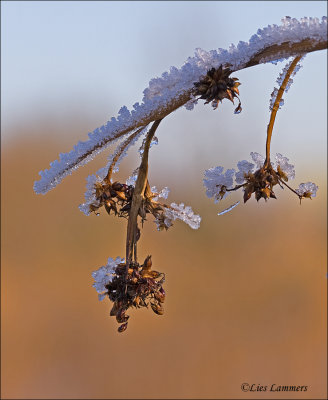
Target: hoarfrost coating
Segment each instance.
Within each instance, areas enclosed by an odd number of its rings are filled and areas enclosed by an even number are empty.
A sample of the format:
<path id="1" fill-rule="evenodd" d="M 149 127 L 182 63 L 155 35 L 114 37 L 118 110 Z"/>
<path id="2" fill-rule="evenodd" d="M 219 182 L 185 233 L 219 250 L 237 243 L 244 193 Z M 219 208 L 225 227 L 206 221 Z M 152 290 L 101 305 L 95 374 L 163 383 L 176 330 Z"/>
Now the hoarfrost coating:
<path id="1" fill-rule="evenodd" d="M 245 182 L 245 174 L 253 173 L 255 168 L 259 169 L 264 165 L 265 159 L 262 155 L 256 152 L 251 152 L 250 154 L 254 163 L 244 160 L 237 162 L 238 172 L 234 169 L 229 169 L 224 172 L 224 167 L 220 166 L 211 168 L 205 171 L 205 178 L 203 182 L 206 189 L 206 195 L 210 198 L 214 197 L 214 202 L 217 203 L 232 193 L 230 192 L 222 191 L 222 187 L 224 187 L 231 190 L 234 186 L 234 184 L 241 185 Z M 288 158 L 279 153 L 275 154 L 275 162 L 271 162 L 272 168 L 280 168 L 285 174 L 288 179 L 295 179 L 295 170 L 294 165 L 290 164 Z M 223 210 L 219 215 L 223 214 L 226 212 L 230 211 L 230 207 L 226 210 Z M 311 185 L 310 191 L 316 192 L 315 188 Z M 303 186 L 298 189 L 302 191 Z M 231 208 L 232 210 L 237 204 Z M 309 190 L 304 190 L 305 192 Z"/>
<path id="2" fill-rule="evenodd" d="M 318 189 L 318 187 L 315 183 L 309 182 L 305 183 L 301 183 L 296 191 L 299 195 L 303 196 L 304 194 L 309 193 L 311 194 L 311 197 L 315 197 Z"/>
<path id="3" fill-rule="evenodd" d="M 238 200 L 237 202 L 233 204 L 227 208 L 217 214 L 220 215 L 218 216 L 223 215 L 229 212 L 233 209 L 238 205 L 241 203 Z"/>
<path id="4" fill-rule="evenodd" d="M 106 266 L 102 266 L 97 270 L 93 272 L 92 273 L 92 277 L 93 277 L 95 281 L 93 285 L 93 286 L 99 294 L 99 296 L 98 294 L 99 300 L 103 300 L 105 297 L 106 288 L 105 286 L 110 282 L 111 282 L 114 276 L 117 265 L 118 265 L 124 262 L 123 258 L 118 257 L 114 260 L 111 258 L 109 258 L 107 263 Z"/>
<path id="5" fill-rule="evenodd" d="M 189 206 L 185 206 L 183 202 L 178 205 L 175 203 L 171 203 L 170 208 L 166 208 L 165 211 L 165 223 L 167 226 L 171 226 L 173 221 L 177 219 L 181 220 L 187 224 L 193 229 L 198 229 L 200 225 L 201 219 L 200 215 L 195 215 L 193 212 L 192 208 Z"/>
<path id="6" fill-rule="evenodd" d="M 44 194 L 52 189 L 75 170 L 90 161 L 114 140 L 123 136 L 130 132 L 155 120 L 166 115 L 191 100 L 194 106 L 194 99 L 191 99 L 191 90 L 195 82 L 211 68 L 229 64 L 232 72 L 245 67 L 252 57 L 268 47 L 274 45 L 299 43 L 308 39 L 315 42 L 327 41 L 327 17 L 322 17 L 321 21 L 317 18 L 303 18 L 299 20 L 285 16 L 281 25 L 270 25 L 266 28 L 260 29 L 250 38 L 249 42 L 239 42 L 237 46 L 231 45 L 228 50 L 222 49 L 207 51 L 197 48 L 194 57 L 189 57 L 181 68 L 171 67 L 169 72 L 164 72 L 161 77 L 152 79 L 149 83 L 149 87 L 145 89 L 142 104 L 135 103 L 131 112 L 124 105 L 119 111 L 117 118 L 113 118 L 104 125 L 88 134 L 89 138 L 86 142 L 79 141 L 69 153 L 61 153 L 58 160 L 52 162 L 49 169 L 40 172 L 41 179 L 34 184 L 34 191 L 39 194 Z M 262 63 L 280 61 L 292 55 L 292 50 L 286 50 L 273 56 L 265 56 L 258 62 Z"/>
<path id="7" fill-rule="evenodd" d="M 113 162 L 116 157 L 117 159 L 113 171 L 116 172 L 118 171 L 118 167 L 123 158 L 126 156 L 129 148 L 134 145 L 141 135 L 145 133 L 146 128 L 138 130 L 131 135 L 127 140 L 122 142 L 116 149 L 115 152 L 108 157 L 108 162 L 106 166 L 100 169 L 94 174 L 87 177 L 87 182 L 85 196 L 85 202 L 79 206 L 80 211 L 87 215 L 90 215 L 90 205 L 100 203 L 96 198 L 96 192 L 95 185 L 98 183 L 102 183 L 107 174 L 108 170 L 110 166 Z"/>
<path id="8" fill-rule="evenodd" d="M 305 58 L 305 54 L 297 64 L 286 84 L 285 93 L 287 93 L 289 89 L 293 82 L 293 81 L 292 77 L 296 75 L 296 74 L 302 67 L 300 63 Z M 282 84 L 291 65 L 293 61 L 292 59 L 290 62 L 286 64 L 276 81 L 279 86 L 279 88 Z M 274 88 L 273 92 L 271 94 L 270 102 L 269 106 L 269 110 L 272 111 L 275 102 L 277 97 L 278 92 L 278 88 Z M 281 99 L 279 104 L 279 108 L 281 108 L 284 104 L 284 100 L 282 99 Z"/>

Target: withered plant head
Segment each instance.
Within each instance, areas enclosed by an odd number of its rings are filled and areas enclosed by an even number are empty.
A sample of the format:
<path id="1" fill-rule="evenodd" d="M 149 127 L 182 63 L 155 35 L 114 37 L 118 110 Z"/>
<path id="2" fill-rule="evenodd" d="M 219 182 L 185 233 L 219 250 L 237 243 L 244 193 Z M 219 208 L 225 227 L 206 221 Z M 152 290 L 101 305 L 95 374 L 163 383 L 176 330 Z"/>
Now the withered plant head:
<path id="1" fill-rule="evenodd" d="M 233 103 L 236 96 L 240 102 L 235 110 L 235 113 L 238 113 L 242 111 L 240 99 L 238 98 L 239 92 L 238 86 L 240 85 L 238 78 L 232 77 L 234 78 L 229 77 L 232 71 L 228 68 L 222 68 L 222 64 L 220 67 L 216 69 L 214 68 L 210 69 L 205 76 L 199 81 L 194 83 L 194 87 L 193 96 L 200 96 L 200 99 L 204 99 L 206 104 L 211 102 L 214 109 L 218 107 L 219 103 L 225 98 L 229 100 Z"/>
<path id="2" fill-rule="evenodd" d="M 106 179 L 101 182 L 97 182 L 95 185 L 95 197 L 96 201 L 90 205 L 90 212 L 96 212 L 100 207 L 104 206 L 108 214 L 112 212 L 116 215 L 122 217 L 126 217 L 131 206 L 132 199 L 134 188 L 133 186 L 124 184 L 117 182 L 112 183 Z"/>
<path id="3" fill-rule="evenodd" d="M 244 188 L 244 204 L 251 198 L 253 192 L 257 201 L 258 201 L 262 198 L 266 200 L 270 198 L 276 198 L 272 188 L 279 183 L 279 177 L 278 172 L 274 171 L 270 163 L 267 167 L 264 166 L 259 169 L 253 173 L 249 172 L 250 173 L 244 175 L 246 182 Z"/>
<path id="4" fill-rule="evenodd" d="M 90 212 L 97 212 L 103 205 L 110 216 L 111 212 L 116 216 L 128 218 L 130 212 L 134 190 L 134 185 L 128 185 L 117 182 L 111 183 L 106 180 L 95 183 L 95 202 L 90 205 Z M 168 223 L 165 211 L 168 206 L 159 202 L 154 200 L 157 194 L 151 192 L 148 183 L 138 211 L 138 216 L 141 217 L 142 224 L 146 219 L 147 214 L 152 214 L 155 218 L 157 222 L 162 221 L 159 230 L 165 229 L 166 230 L 172 225 Z"/>
<path id="5" fill-rule="evenodd" d="M 139 308 L 150 306 L 154 313 L 158 315 L 163 315 L 164 311 L 163 305 L 165 298 L 165 292 L 162 285 L 165 281 L 165 275 L 157 271 L 151 269 L 152 265 L 151 256 L 148 256 L 142 265 L 135 262 L 130 263 L 128 270 L 128 274 L 126 276 L 126 264 L 119 264 L 116 268 L 115 274 L 113 278 L 106 286 L 107 294 L 110 300 L 114 303 L 109 315 L 116 317 L 117 322 L 121 324 L 118 329 L 119 333 L 127 330 L 129 315 L 125 314 L 130 307 Z"/>

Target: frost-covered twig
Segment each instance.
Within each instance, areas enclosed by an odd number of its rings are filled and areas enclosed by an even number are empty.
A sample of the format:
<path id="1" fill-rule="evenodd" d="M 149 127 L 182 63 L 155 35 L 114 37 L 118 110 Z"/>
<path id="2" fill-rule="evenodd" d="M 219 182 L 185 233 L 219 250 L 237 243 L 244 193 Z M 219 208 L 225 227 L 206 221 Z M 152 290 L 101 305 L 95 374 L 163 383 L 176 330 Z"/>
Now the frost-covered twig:
<path id="1" fill-rule="evenodd" d="M 60 155 L 60 160 L 51 164 L 51 169 L 40 173 L 42 177 L 33 187 L 37 193 L 45 193 L 59 183 L 63 178 L 116 140 L 122 139 L 105 167 L 87 179 L 86 202 L 79 207 L 87 215 L 102 208 L 109 214 L 127 218 L 126 253 L 125 263 L 119 256 L 115 261 L 109 257 L 107 264 L 93 273 L 94 285 L 102 300 L 106 295 L 113 304 L 110 314 L 121 324 L 117 331 L 122 332 L 127 329 L 129 308 L 151 307 L 156 314 L 162 315 L 165 292 L 162 286 L 166 275 L 152 269 L 151 256 L 147 256 L 143 264 L 138 263 L 137 252 L 137 243 L 140 237 L 139 220 L 143 227 L 148 215 L 153 215 L 159 231 L 167 230 L 176 219 L 180 219 L 194 229 L 199 229 L 201 217 L 183 203 L 167 205 L 157 201 L 160 197 L 167 198 L 168 188 L 159 191 L 148 183 L 148 155 L 152 143 L 157 143 L 155 133 L 162 119 L 182 105 L 191 110 L 200 98 L 211 104 L 215 110 L 225 98 L 233 102 L 236 97 L 240 102 L 234 112 L 238 114 L 241 110 L 238 78 L 229 76 L 232 72 L 261 63 L 278 61 L 296 54 L 295 59 L 285 66 L 277 81 L 281 88 L 273 91 L 270 104 L 271 116 L 267 131 L 266 158 L 257 153 L 251 153 L 253 163 L 243 160 L 237 163 L 238 171 L 217 167 L 206 170 L 204 182 L 209 197 L 213 197 L 218 202 L 234 191 L 243 188 L 245 203 L 254 194 L 256 200 L 276 198 L 273 188 L 277 185 L 288 188 L 301 199 L 315 197 L 318 187 L 312 182 L 303 183 L 296 189 L 292 189 L 286 182 L 295 176 L 294 167 L 287 158 L 278 153 L 274 163 L 270 159 L 270 144 L 276 113 L 280 106 L 283 92 L 287 90 L 292 81 L 290 77 L 296 71 L 298 62 L 304 53 L 327 48 L 327 19 L 303 19 L 299 21 L 286 17 L 281 26 L 270 26 L 254 34 L 248 43 L 240 42 L 237 47 L 232 45 L 229 49 L 209 52 L 197 49 L 195 57 L 189 58 L 180 70 L 174 67 L 160 78 L 152 79 L 144 94 L 143 103 L 134 105 L 131 113 L 125 106 L 120 109 L 118 119 L 114 118 L 104 126 L 89 134 L 89 141 L 78 143 L 72 152 Z M 141 164 L 125 184 L 111 179 L 112 173 L 127 152 L 128 148 L 136 142 L 153 121 L 140 149 Z M 222 215 L 238 206 L 238 201 L 217 214 Z"/>
<path id="2" fill-rule="evenodd" d="M 147 135 L 146 141 L 144 146 L 144 150 L 141 163 L 138 171 L 138 175 L 136 183 L 133 194 L 127 229 L 126 248 L 126 263 L 127 267 L 131 262 L 133 253 L 134 250 L 136 259 L 136 253 L 137 231 L 137 219 L 141 203 L 144 197 L 144 192 L 147 184 L 148 166 L 148 157 L 150 144 L 161 121 L 162 120 L 156 120 L 153 124 L 150 130 Z"/>
<path id="3" fill-rule="evenodd" d="M 106 124 L 89 134 L 89 140 L 77 144 L 71 152 L 60 154 L 59 160 L 52 162 L 49 170 L 40 171 L 41 179 L 35 183 L 34 188 L 35 192 L 44 194 L 60 183 L 62 179 L 87 162 L 117 139 L 142 126 L 163 118 L 185 104 L 191 99 L 194 82 L 199 80 L 211 68 L 217 68 L 221 65 L 228 66 L 232 72 L 263 63 L 272 62 L 302 53 L 306 53 L 327 48 L 327 18 L 323 17 L 321 21 L 317 18 L 301 18 L 299 21 L 286 16 L 280 26 L 274 25 L 259 30 L 250 38 L 249 42 L 239 42 L 237 46 L 231 45 L 228 50 L 221 49 L 208 52 L 200 49 L 196 49 L 195 56 L 188 58 L 184 65 L 179 69 L 171 67 L 170 72 L 163 73 L 161 78 L 152 79 L 145 90 L 142 104 L 135 103 L 131 112 L 124 106 L 120 109 L 118 118 L 113 118 Z"/>
<path id="4" fill-rule="evenodd" d="M 285 182 L 295 177 L 295 173 L 294 166 L 288 163 L 288 158 L 284 157 L 280 153 L 276 154 L 276 163 L 271 162 L 270 157 L 270 149 L 273 127 L 275 122 L 275 118 L 280 105 L 283 94 L 292 82 L 291 77 L 300 67 L 298 64 L 303 55 L 298 55 L 284 67 L 283 71 L 279 76 L 277 81 L 280 85 L 279 90 L 275 88 L 271 95 L 270 108 L 271 112 L 270 119 L 267 129 L 266 152 L 266 156 L 265 160 L 259 153 L 251 153 L 252 158 L 258 170 L 254 171 L 255 165 L 245 160 L 238 162 L 239 173 L 232 168 L 223 173 L 224 169 L 221 165 L 205 171 L 205 175 L 204 184 L 206 188 L 206 193 L 208 197 L 214 197 L 216 203 L 221 200 L 231 192 L 243 188 L 244 192 L 244 204 L 248 201 L 254 192 L 256 200 L 273 198 L 276 199 L 273 187 L 279 184 L 280 187 L 286 186 L 290 190 L 299 197 L 300 201 L 304 198 L 310 198 L 315 197 L 318 187 L 312 182 L 301 184 L 299 188 L 294 190 Z M 232 210 L 240 202 L 238 202 L 218 213 L 219 216 Z M 233 179 L 235 175 L 236 186 L 233 185 Z"/>
<path id="5" fill-rule="evenodd" d="M 270 148 L 273 128 L 277 112 L 281 103 L 282 97 L 286 89 L 291 76 L 299 62 L 304 56 L 300 55 L 293 59 L 290 64 L 287 65 L 287 68 L 284 68 L 284 77 L 281 83 L 281 85 L 278 91 L 275 100 L 273 97 L 272 100 L 273 104 L 271 112 L 270 119 L 267 130 L 266 149 L 266 154 L 265 167 L 270 163 Z M 278 79 L 280 81 L 282 77 L 281 75 Z"/>
<path id="6" fill-rule="evenodd" d="M 139 138 L 139 137 L 143 132 L 143 130 L 147 127 L 141 127 L 128 137 L 123 143 L 119 145 L 112 156 L 110 164 L 108 170 L 106 178 L 109 182 L 110 181 L 112 173 L 115 167 L 118 162 L 127 152 L 128 147 Z"/>

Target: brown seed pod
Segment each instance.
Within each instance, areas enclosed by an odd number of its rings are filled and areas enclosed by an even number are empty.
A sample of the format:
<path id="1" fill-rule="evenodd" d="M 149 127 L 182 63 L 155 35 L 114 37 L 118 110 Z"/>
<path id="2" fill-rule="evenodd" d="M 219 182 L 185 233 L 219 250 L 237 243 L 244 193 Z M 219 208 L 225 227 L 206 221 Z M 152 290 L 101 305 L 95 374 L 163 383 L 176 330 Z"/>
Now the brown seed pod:
<path id="1" fill-rule="evenodd" d="M 116 181 L 111 185 L 113 190 L 118 191 L 122 191 L 123 187 L 124 188 L 123 184 L 122 184 L 117 181 Z"/>
<path id="2" fill-rule="evenodd" d="M 214 68 L 210 69 L 204 77 L 200 79 L 200 81 L 194 83 L 194 88 L 193 92 L 194 96 L 200 96 L 200 99 L 206 100 L 205 104 L 211 102 L 214 109 L 218 107 L 219 102 L 220 102 L 225 98 L 233 102 L 235 97 L 239 98 L 238 97 L 239 91 L 238 86 L 241 84 L 238 82 L 238 78 L 230 78 L 229 76 L 232 71 L 228 68 L 224 68 L 223 70 L 222 65 L 216 69 Z M 240 100 L 239 99 L 239 104 L 234 113 L 238 113 L 242 111 Z"/>
<path id="3" fill-rule="evenodd" d="M 117 198 L 121 199 L 122 200 L 126 200 L 126 196 L 124 192 L 122 191 L 116 191 L 116 194 Z"/>
<path id="4" fill-rule="evenodd" d="M 117 312 L 119 311 L 119 307 L 120 307 L 118 303 L 119 302 L 114 302 L 113 306 L 110 312 L 110 316 L 116 316 Z"/>
<path id="5" fill-rule="evenodd" d="M 118 327 L 118 332 L 120 333 L 124 332 L 127 328 L 128 322 L 126 322 L 124 323 Z"/>
<path id="6" fill-rule="evenodd" d="M 157 303 L 151 303 L 151 307 L 155 314 L 156 313 L 158 315 L 162 315 L 164 314 L 164 310 L 163 306 Z"/>
<path id="7" fill-rule="evenodd" d="M 116 318 L 117 322 L 122 323 L 127 322 L 127 321 L 129 318 L 129 316 L 125 314 L 126 310 L 124 309 L 119 309 L 117 313 L 116 314 Z"/>
<path id="8" fill-rule="evenodd" d="M 155 292 L 154 297 L 161 303 L 163 303 L 165 300 L 165 294 L 163 294 L 159 292 Z"/>

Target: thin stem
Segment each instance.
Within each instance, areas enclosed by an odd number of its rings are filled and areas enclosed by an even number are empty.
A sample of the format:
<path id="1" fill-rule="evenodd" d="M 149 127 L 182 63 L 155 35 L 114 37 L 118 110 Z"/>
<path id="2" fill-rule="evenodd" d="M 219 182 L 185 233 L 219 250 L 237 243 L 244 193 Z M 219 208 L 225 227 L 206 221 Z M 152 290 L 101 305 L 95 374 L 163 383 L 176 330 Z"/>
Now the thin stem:
<path id="1" fill-rule="evenodd" d="M 122 144 L 118 146 L 115 152 L 115 154 L 109 167 L 108 172 L 105 179 L 109 182 L 110 182 L 111 177 L 113 169 L 115 165 L 124 151 L 127 147 L 132 141 L 145 127 L 146 126 L 143 126 L 137 130 L 128 137 Z"/>
<path id="2" fill-rule="evenodd" d="M 267 130 L 266 151 L 266 159 L 263 167 L 267 167 L 270 163 L 270 148 L 273 128 L 275 120 L 276 115 L 279 108 L 280 103 L 281 99 L 291 75 L 300 59 L 301 59 L 303 55 L 302 55 L 295 57 L 295 58 L 291 64 L 281 85 L 278 91 L 278 93 L 276 99 L 272 108 L 270 119 Z"/>
<path id="3" fill-rule="evenodd" d="M 135 258 L 136 256 L 136 252 L 135 247 L 137 240 L 137 219 L 139 211 L 142 201 L 144 198 L 144 194 L 147 183 L 148 167 L 148 159 L 150 144 L 161 121 L 161 119 L 154 121 L 152 126 L 147 135 L 146 140 L 144 146 L 144 150 L 141 163 L 138 171 L 138 175 L 135 186 L 132 199 L 127 228 L 126 249 L 126 274 L 132 259 L 133 253 L 135 250 Z"/>
<path id="4" fill-rule="evenodd" d="M 285 182 L 281 179 L 279 178 L 278 177 L 279 182 L 283 184 L 284 185 L 294 193 L 301 199 L 303 197 L 298 193 Z"/>
<path id="5" fill-rule="evenodd" d="M 247 182 L 239 185 L 237 185 L 233 188 L 229 189 L 227 187 L 226 191 L 228 192 L 229 191 L 233 191 L 238 190 L 238 189 L 247 185 Z"/>

